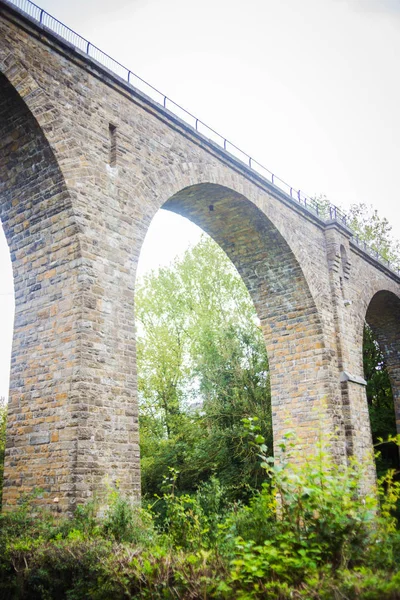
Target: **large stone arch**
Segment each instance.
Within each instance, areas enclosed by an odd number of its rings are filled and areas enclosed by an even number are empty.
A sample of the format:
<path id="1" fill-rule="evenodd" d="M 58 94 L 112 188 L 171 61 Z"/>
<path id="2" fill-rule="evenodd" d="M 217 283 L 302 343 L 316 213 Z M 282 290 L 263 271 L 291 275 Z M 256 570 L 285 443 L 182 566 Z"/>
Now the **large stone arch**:
<path id="1" fill-rule="evenodd" d="M 247 185 L 245 180 L 221 166 L 185 163 L 176 168 L 171 167 L 152 174 L 140 184 L 140 199 L 139 206 L 148 206 L 150 198 L 152 210 L 146 212 L 141 229 L 141 242 L 135 247 L 140 248 L 152 218 L 159 208 L 170 210 L 188 218 L 205 230 L 225 251 L 240 273 L 253 300 L 263 328 L 270 363 L 271 375 L 274 440 L 278 444 L 284 431 L 293 426 L 299 439 L 299 450 L 309 452 L 325 433 L 336 431 L 335 452 L 344 457 L 345 451 L 342 410 L 338 396 L 337 375 L 318 306 L 314 300 L 307 278 L 296 254 L 303 258 L 302 248 L 293 249 L 287 240 L 284 222 L 276 218 L 264 193 L 255 194 L 253 186 Z M 308 275 L 314 276 L 313 269 L 309 266 Z"/>
<path id="2" fill-rule="evenodd" d="M 287 243 L 288 247 L 300 265 L 308 287 L 316 305 L 320 311 L 326 303 L 329 289 L 329 280 L 327 272 L 325 282 L 317 269 L 310 251 L 298 234 L 297 230 L 285 218 L 285 214 L 277 210 L 276 202 L 261 188 L 259 188 L 241 174 L 228 168 L 224 164 L 213 161 L 207 162 L 187 161 L 184 156 L 180 162 L 171 164 L 166 167 L 153 169 L 150 163 L 148 167 L 150 174 L 144 176 L 138 184 L 134 184 L 127 194 L 137 201 L 136 213 L 142 209 L 138 216 L 143 223 L 145 232 L 155 213 L 161 208 L 167 208 L 166 204 L 170 198 L 189 187 L 204 184 L 212 184 L 230 189 L 256 207 L 264 216 L 268 218 Z M 125 209 L 127 213 L 131 208 L 131 203 L 127 202 Z M 325 250 L 323 245 L 320 250 Z"/>
<path id="3" fill-rule="evenodd" d="M 66 506 L 75 493 L 71 463 L 76 461 L 77 446 L 73 439 L 72 400 L 74 383 L 74 367 L 79 361 L 79 347 L 76 336 L 76 328 L 80 315 L 80 303 L 76 301 L 78 290 L 77 273 L 69 267 L 79 261 L 80 251 L 76 225 L 69 193 L 56 158 L 40 125 L 23 98 L 32 106 L 39 107 L 44 99 L 33 78 L 10 57 L 2 62 L 2 67 L 7 74 L 0 74 L 0 216 L 12 258 L 16 307 L 11 370 L 5 467 L 4 505 L 14 504 L 22 493 L 31 492 L 34 487 L 43 488 L 45 495 L 51 489 L 63 491 Z"/>

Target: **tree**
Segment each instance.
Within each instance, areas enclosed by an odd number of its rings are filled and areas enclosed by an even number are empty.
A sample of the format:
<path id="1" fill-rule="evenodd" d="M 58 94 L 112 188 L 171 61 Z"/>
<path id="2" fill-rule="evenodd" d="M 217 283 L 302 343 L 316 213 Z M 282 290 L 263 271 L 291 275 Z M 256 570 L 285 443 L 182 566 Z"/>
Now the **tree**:
<path id="1" fill-rule="evenodd" d="M 367 324 L 364 329 L 364 337 L 363 341 L 364 349 L 363 356 L 364 370 L 364 374 L 367 381 L 367 397 L 370 408 L 371 427 L 374 433 L 375 440 L 388 434 L 396 432 L 396 427 L 395 414 L 393 408 L 393 402 L 392 391 L 388 373 L 386 367 L 384 357 L 379 346 L 373 336 L 372 331 Z"/>
<path id="2" fill-rule="evenodd" d="M 367 323 L 364 328 L 363 345 L 363 357 L 364 375 L 367 382 L 366 390 L 372 435 L 374 444 L 379 444 L 380 456 L 377 461 L 377 470 L 379 475 L 389 468 L 399 468 L 399 452 L 395 443 L 381 443 L 381 440 L 385 440 L 397 433 L 393 396 L 391 385 L 383 354 Z"/>
<path id="3" fill-rule="evenodd" d="M 241 419 L 258 416 L 264 436 L 272 448 L 272 434 L 268 363 L 264 341 L 254 307 L 242 280 L 227 256 L 211 238 L 204 238 L 171 266 L 151 273 L 139 284 L 136 296 L 136 313 L 138 336 L 138 381 L 141 427 L 142 480 L 144 493 L 158 493 L 163 476 L 167 475 L 169 466 L 179 470 L 178 485 L 182 491 L 192 491 L 216 474 L 229 490 L 230 497 L 241 497 L 262 478 L 259 461 L 250 450 L 244 436 Z"/>
<path id="4" fill-rule="evenodd" d="M 342 207 L 338 207 L 340 212 L 346 219 L 347 225 L 359 240 L 366 243 L 372 249 L 377 252 L 384 259 L 390 262 L 394 268 L 400 269 L 400 242 L 392 237 L 392 227 L 389 222 L 385 217 L 381 217 L 378 212 L 372 205 L 368 205 L 364 203 L 353 203 L 346 212 Z M 330 201 L 323 193 L 311 199 L 316 203 L 319 216 L 325 219 L 330 219 L 332 214 Z"/>
<path id="5" fill-rule="evenodd" d="M 400 269 L 400 242 L 392 237 L 392 227 L 389 222 L 385 217 L 381 217 L 376 209 L 363 203 L 352 204 L 348 212 L 348 226 L 353 230 L 360 240 L 365 241 L 370 247 L 381 255 L 384 259 L 389 261 L 395 268 Z"/>

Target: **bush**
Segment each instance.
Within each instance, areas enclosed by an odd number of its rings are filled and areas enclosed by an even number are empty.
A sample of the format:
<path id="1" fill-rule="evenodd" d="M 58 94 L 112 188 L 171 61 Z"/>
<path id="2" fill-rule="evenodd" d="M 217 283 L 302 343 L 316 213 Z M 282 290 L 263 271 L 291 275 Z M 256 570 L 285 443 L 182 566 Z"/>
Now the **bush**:
<path id="1" fill-rule="evenodd" d="M 77 509 L 74 518 L 66 521 L 39 510 L 26 499 L 14 513 L 0 517 L 0 596 L 6 600 L 67 599 L 119 600 L 130 598 L 158 600 L 232 599 L 323 600 L 341 598 L 371 600 L 395 600 L 399 598 L 400 537 L 394 513 L 400 494 L 399 485 L 390 471 L 379 483 L 377 496 L 361 496 L 360 491 L 362 470 L 354 463 L 346 469 L 335 463 L 322 449 L 301 464 L 293 462 L 294 440 L 289 433 L 281 446 L 281 454 L 287 458 L 277 466 L 267 454 L 255 420 L 247 420 L 246 425 L 253 449 L 259 453 L 267 478 L 262 490 L 254 494 L 247 506 L 239 503 L 227 506 L 224 489 L 216 478 L 201 486 L 194 496 L 176 493 L 176 471 L 172 470 L 164 483 L 164 494 L 156 501 L 164 504 L 164 522 L 153 520 L 154 510 L 143 510 L 115 491 L 110 492 L 107 509 L 99 517 L 99 506 L 95 501 Z"/>
<path id="2" fill-rule="evenodd" d="M 132 502 L 128 498 L 124 497 L 116 490 L 110 492 L 108 506 L 102 526 L 103 535 L 107 538 L 111 538 L 117 542 L 123 542 L 133 544 L 140 546 L 148 546 L 153 540 L 155 534 L 153 522 L 153 518 L 150 512 L 138 506 L 137 502 Z"/>

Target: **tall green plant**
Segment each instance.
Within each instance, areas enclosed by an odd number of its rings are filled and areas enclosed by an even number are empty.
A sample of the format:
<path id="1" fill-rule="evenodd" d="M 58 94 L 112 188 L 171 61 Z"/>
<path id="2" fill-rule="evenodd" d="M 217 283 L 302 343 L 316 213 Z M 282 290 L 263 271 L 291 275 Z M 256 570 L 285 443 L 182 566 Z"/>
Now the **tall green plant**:
<path id="1" fill-rule="evenodd" d="M 378 484 L 378 496 L 365 497 L 358 494 L 362 476 L 362 467 L 355 463 L 346 468 L 339 466 L 319 447 L 300 464 L 293 461 L 292 453 L 297 443 L 289 431 L 281 445 L 281 450 L 287 459 L 275 464 L 268 455 L 256 419 L 247 419 L 244 436 L 251 439 L 250 448 L 258 454 L 267 475 L 263 489 L 254 495 L 249 505 L 235 503 L 221 511 L 221 489 L 214 479 L 194 496 L 182 495 L 177 488 L 177 472 L 170 469 L 162 498 L 166 506 L 167 517 L 158 529 L 149 513 L 134 507 L 132 502 L 115 491 L 110 493 L 110 503 L 102 518 L 95 509 L 95 503 L 77 510 L 74 518 L 65 520 L 25 504 L 12 513 L 0 515 L 0 596 L 8 600 L 40 600 L 44 598 L 96 599 L 189 600 L 223 599 L 260 600 L 332 600 L 338 598 L 357 600 L 398 600 L 400 585 L 400 538 L 393 512 L 400 495 L 400 484 L 393 481 L 391 472 Z"/>
<path id="2" fill-rule="evenodd" d="M 231 530 L 238 533 L 232 552 L 230 579 L 223 586 L 227 597 L 232 596 L 243 599 L 271 597 L 276 598 L 331 598 L 342 597 L 343 579 L 347 580 L 348 589 L 353 589 L 352 598 L 398 598 L 391 595 L 392 584 L 382 586 L 377 593 L 373 591 L 377 586 L 377 578 L 369 571 L 370 567 L 396 569 L 400 550 L 395 513 L 400 494 L 400 484 L 393 481 L 393 472 L 388 473 L 378 483 L 378 495 L 374 493 L 368 495 L 362 494 L 363 467 L 355 461 L 348 465 L 339 465 L 320 444 L 313 455 L 307 455 L 301 463 L 293 459 L 296 441 L 290 431 L 280 445 L 283 457 L 278 464 L 265 454 L 265 447 L 256 423 L 250 419 L 246 425 L 269 479 L 259 496 L 253 499 L 251 512 L 245 507 L 231 517 Z M 259 511 L 264 512 L 264 535 L 254 531 L 253 520 L 258 520 Z M 357 594 L 357 579 L 353 574 L 362 569 L 366 579 L 359 577 Z M 360 593 L 361 588 L 367 589 L 371 581 L 370 596 Z"/>

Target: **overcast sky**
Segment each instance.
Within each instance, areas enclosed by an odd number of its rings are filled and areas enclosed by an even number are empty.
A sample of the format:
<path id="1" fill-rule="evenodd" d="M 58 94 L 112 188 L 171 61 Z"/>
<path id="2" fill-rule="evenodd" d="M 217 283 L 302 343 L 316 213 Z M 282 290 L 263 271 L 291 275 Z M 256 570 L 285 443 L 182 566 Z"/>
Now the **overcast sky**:
<path id="1" fill-rule="evenodd" d="M 400 43 L 400 0 L 173 0 L 36 0 L 40 6 L 98 46 L 207 123 L 287 182 L 311 195 L 325 193 L 332 202 L 345 207 L 354 202 L 373 204 L 391 223 L 396 237 L 400 237 L 400 182 L 398 178 L 400 151 L 400 94 L 399 71 Z M 0 345 L 0 395 L 5 393 L 8 364 L 3 356 L 10 336 L 10 295 L 11 286 L 7 253 L 0 243 L 0 307 L 4 322 Z M 161 237 L 161 220 L 147 252 L 146 265 L 157 264 L 157 249 L 167 259 L 179 249 L 178 237 L 182 238 L 182 247 L 195 235 L 192 230 L 170 225 L 171 238 Z"/>

